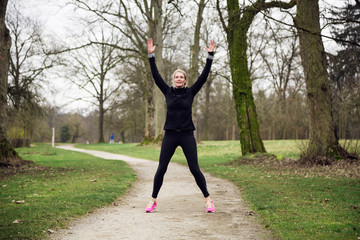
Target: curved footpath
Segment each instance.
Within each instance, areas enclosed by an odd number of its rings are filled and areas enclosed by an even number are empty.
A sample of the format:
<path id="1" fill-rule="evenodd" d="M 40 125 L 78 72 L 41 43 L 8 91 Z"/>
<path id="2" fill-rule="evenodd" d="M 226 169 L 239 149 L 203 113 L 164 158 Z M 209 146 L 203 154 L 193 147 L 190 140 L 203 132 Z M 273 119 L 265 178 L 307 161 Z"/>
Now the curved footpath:
<path id="1" fill-rule="evenodd" d="M 158 208 L 152 213 L 145 213 L 144 209 L 150 198 L 152 190 L 152 182 L 157 166 L 157 162 L 148 160 L 134 158 L 122 155 L 98 151 L 80 149 L 69 146 L 58 146 L 63 149 L 82 152 L 106 159 L 115 160 L 122 160 L 128 163 L 136 172 L 138 178 L 131 189 L 117 201 L 117 206 L 104 207 L 74 221 L 68 229 L 61 230 L 52 235 L 49 239 L 99 239 L 103 240 L 112 239 L 204 239 L 270 239 L 268 233 L 257 223 L 255 217 L 248 215 L 250 211 L 240 197 L 240 193 L 236 186 L 228 181 L 217 178 L 205 173 L 209 191 L 216 207 L 216 213 L 206 213 L 204 199 L 193 178 L 188 168 L 175 163 L 170 162 L 169 167 L 164 179 L 164 183 L 158 197 Z"/>

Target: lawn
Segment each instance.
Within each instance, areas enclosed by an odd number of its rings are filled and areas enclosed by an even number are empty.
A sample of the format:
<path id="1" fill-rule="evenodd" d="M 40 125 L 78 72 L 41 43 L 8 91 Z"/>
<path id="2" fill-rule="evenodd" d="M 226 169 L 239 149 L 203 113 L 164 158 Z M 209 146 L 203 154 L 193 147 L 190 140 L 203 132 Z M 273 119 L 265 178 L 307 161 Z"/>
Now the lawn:
<path id="1" fill-rule="evenodd" d="M 338 163 L 332 166 L 319 166 L 307 167 L 287 158 L 298 158 L 302 147 L 304 143 L 299 141 L 285 140 L 278 141 L 264 141 L 267 151 L 276 156 L 254 156 L 240 157 L 240 146 L 238 141 L 204 141 L 198 145 L 199 163 L 202 169 L 219 177 L 227 179 L 235 183 L 241 190 L 242 197 L 250 204 L 251 208 L 259 218 L 265 228 L 270 229 L 276 239 L 301 240 L 305 239 L 322 240 L 335 239 L 342 240 L 360 238 L 360 193 L 359 164 Z M 76 147 L 100 150 L 148 159 L 157 160 L 159 155 L 160 145 L 146 146 L 140 146 L 136 144 L 95 144 L 93 145 L 78 145 Z M 186 161 L 180 148 L 175 153 L 172 160 L 186 165 Z"/>
<path id="2" fill-rule="evenodd" d="M 8 169 L 1 169 L 0 180 L 0 239 L 42 239 L 51 231 L 66 227 L 70 220 L 90 212 L 97 208 L 111 204 L 130 187 L 136 178 L 132 169 L 125 162 L 105 160 L 86 154 L 52 148 L 47 144 L 38 144 L 29 148 L 20 148 L 16 150 L 23 159 L 35 161 L 34 165 L 15 171 Z"/>

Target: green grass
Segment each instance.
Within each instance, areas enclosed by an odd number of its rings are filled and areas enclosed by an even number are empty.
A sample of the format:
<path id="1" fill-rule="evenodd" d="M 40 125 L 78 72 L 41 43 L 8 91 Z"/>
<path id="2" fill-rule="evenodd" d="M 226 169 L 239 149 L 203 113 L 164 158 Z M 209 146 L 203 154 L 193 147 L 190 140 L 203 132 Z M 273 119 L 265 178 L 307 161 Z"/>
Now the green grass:
<path id="1" fill-rule="evenodd" d="M 136 177 L 132 171 L 125 162 L 105 160 L 86 154 L 51 148 L 49 144 L 39 144 L 35 147 L 15 149 L 23 159 L 35 161 L 36 165 L 30 168 L 25 168 L 13 175 L 4 176 L 4 171 L 0 180 L 0 239 L 40 239 L 46 237 L 48 229 L 57 230 L 55 229 L 66 227 L 70 220 L 89 212 L 97 208 L 111 204 L 132 185 Z M 26 200 L 21 204 L 17 204 L 13 201 L 21 201 Z M 22 221 L 19 223 L 12 223 L 18 219 Z M 5 171 L 9 174 L 9 170 Z"/>
<path id="2" fill-rule="evenodd" d="M 204 141 L 198 145 L 199 162 L 202 167 L 209 166 L 220 163 L 224 163 L 235 159 L 240 156 L 241 150 L 239 141 Z M 76 147 L 87 149 L 93 149 L 127 155 L 135 157 L 153 160 L 158 160 L 160 152 L 161 146 L 159 145 L 141 146 L 137 143 L 121 144 L 109 144 L 106 143 L 102 144 L 77 144 Z M 299 146 L 303 143 L 301 141 L 287 140 L 274 140 L 270 141 L 264 141 L 265 147 L 270 154 L 274 154 L 279 158 L 298 158 L 300 154 Z M 181 148 L 178 147 L 172 159 L 172 161 L 186 164 L 186 160 L 182 151 Z"/>
<path id="3" fill-rule="evenodd" d="M 360 234 L 360 227 L 359 222 L 360 218 L 359 209 L 352 209 L 359 207 L 360 197 L 360 183 L 358 179 L 353 179 L 342 177 L 320 177 L 316 176 L 310 177 L 299 176 L 295 172 L 291 174 L 283 174 L 279 172 L 244 164 L 231 164 L 228 166 L 219 165 L 205 169 L 216 175 L 230 180 L 237 184 L 242 190 L 243 198 L 250 202 L 254 212 L 261 217 L 264 226 L 272 230 L 275 236 L 284 239 L 294 240 L 297 239 L 337 239 L 341 240 L 348 239 L 356 239 Z"/>
<path id="4" fill-rule="evenodd" d="M 251 208 L 260 219 L 263 225 L 272 231 L 274 238 L 293 240 L 300 239 L 326 240 L 331 239 L 345 240 L 360 237 L 360 180 L 354 177 L 350 178 L 333 174 L 343 169 L 333 169 L 331 175 L 326 167 L 305 168 L 299 169 L 292 166 L 285 166 L 280 168 L 273 164 L 258 164 L 252 163 L 248 164 L 244 161 L 238 161 L 240 153 L 240 146 L 238 141 L 205 141 L 198 146 L 199 163 L 202 169 L 215 175 L 232 181 L 241 189 L 242 197 L 250 204 Z M 139 146 L 135 144 L 97 144 L 95 145 L 76 145 L 82 148 L 101 150 L 154 160 L 159 159 L 160 145 L 146 146 Z M 283 158 L 299 158 L 302 142 L 287 140 L 279 141 L 263 141 L 268 152 L 274 154 L 281 164 Z M 187 164 L 180 148 L 175 151 L 172 161 Z"/>

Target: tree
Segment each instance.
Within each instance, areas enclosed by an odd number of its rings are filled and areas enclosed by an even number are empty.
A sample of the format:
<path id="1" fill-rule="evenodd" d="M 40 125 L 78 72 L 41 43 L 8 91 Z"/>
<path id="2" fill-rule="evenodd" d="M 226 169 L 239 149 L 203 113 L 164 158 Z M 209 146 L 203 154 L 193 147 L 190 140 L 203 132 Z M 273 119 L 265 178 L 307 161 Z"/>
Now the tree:
<path id="1" fill-rule="evenodd" d="M 245 155 L 249 153 L 265 152 L 265 148 L 261 139 L 259 125 L 252 90 L 252 83 L 250 77 L 248 66 L 247 49 L 247 33 L 255 17 L 260 11 L 275 7 L 287 9 L 292 8 L 295 4 L 294 0 L 290 1 L 289 3 L 278 1 L 265 2 L 265 0 L 258 0 L 249 6 L 245 6 L 240 9 L 238 0 L 227 0 L 227 6 L 228 20 L 226 24 L 221 10 L 219 0 L 217 0 L 217 7 L 221 22 L 227 36 L 227 40 L 230 57 L 230 67 L 233 86 L 233 94 L 236 108 L 242 154 Z"/>
<path id="2" fill-rule="evenodd" d="M 164 74 L 163 49 L 163 38 L 164 40 L 163 31 L 163 25 L 162 27 L 163 19 L 163 0 L 150 0 L 150 6 L 147 6 L 147 1 L 143 1 L 144 5 L 143 9 L 139 3 L 141 1 L 135 1 L 142 10 L 146 13 L 147 17 L 148 30 L 148 34 L 150 37 L 153 36 L 153 39 L 158 48 L 155 49 L 155 53 L 157 57 L 157 66 L 160 74 Z M 154 87 L 153 92 L 155 103 L 155 138 L 161 135 L 162 130 L 165 120 L 165 101 L 164 103 L 163 95 L 160 90 L 156 87 Z M 149 80 L 152 81 L 151 77 L 147 77 L 151 79 Z"/>
<path id="3" fill-rule="evenodd" d="M 16 166 L 23 165 L 29 162 L 21 159 L 14 150 L 7 138 L 7 95 L 8 77 L 9 61 L 10 55 L 11 39 L 9 31 L 5 23 L 5 18 L 8 0 L 2 0 L 0 3 L 0 166 Z"/>
<path id="4" fill-rule="evenodd" d="M 46 45 L 44 44 L 40 25 L 34 20 L 24 16 L 20 10 L 22 6 L 22 1 L 18 1 L 9 5 L 9 10 L 6 19 L 12 39 L 12 47 L 10 50 L 10 63 L 8 83 L 8 97 L 10 101 L 10 108 L 9 117 L 13 120 L 12 123 L 16 123 L 15 128 L 20 126 L 24 129 L 25 137 L 30 137 L 32 130 L 32 121 L 38 116 L 44 114 L 40 105 L 42 99 L 39 90 L 45 81 L 45 72 L 55 65 L 59 64 L 57 57 L 45 54 Z"/>
<path id="5" fill-rule="evenodd" d="M 319 19 L 319 5 L 318 1 L 308 0 L 297 0 L 297 12 L 294 21 L 298 31 L 300 43 L 300 53 L 305 76 L 309 117 L 309 145 L 306 151 L 302 156 L 303 160 L 314 162 L 326 163 L 328 158 L 346 158 L 346 152 L 339 146 L 338 138 L 335 134 L 335 130 L 331 111 L 330 84 L 327 69 L 326 55 L 321 37 L 321 31 Z"/>
<path id="6" fill-rule="evenodd" d="M 358 20 L 360 17 L 360 1 L 356 1 L 354 5 L 349 2 L 343 7 L 332 10 L 332 14 L 334 17 L 329 19 L 332 26 L 332 36 L 342 41 L 336 41 L 342 48 L 334 55 L 330 55 L 330 81 L 332 89 L 332 98 L 335 127 L 340 139 L 349 138 L 356 139 L 360 139 L 360 83 L 359 79 L 360 67 L 358 61 L 360 58 L 360 47 L 349 42 L 360 43 L 360 25 Z"/>
<path id="7" fill-rule="evenodd" d="M 193 44 L 191 47 L 191 66 L 189 72 L 189 80 L 190 78 L 189 84 L 192 85 L 199 73 L 199 61 L 200 41 L 200 33 L 201 25 L 203 20 L 203 16 L 202 16 L 206 5 L 208 1 L 205 2 L 205 0 L 200 0 L 198 4 L 197 2 L 198 8 L 198 10 L 196 20 L 195 29 L 194 33 Z"/>
<path id="8" fill-rule="evenodd" d="M 162 57 L 163 39 L 174 30 L 169 26 L 174 24 L 172 19 L 171 14 L 175 9 L 170 2 L 163 4 L 164 0 L 149 0 L 117 1 L 107 4 L 102 3 L 102 1 L 91 1 L 73 0 L 78 7 L 94 14 L 97 18 L 113 27 L 117 31 L 119 35 L 123 36 L 125 41 L 121 42 L 123 44 L 114 46 L 125 53 L 122 54 L 127 57 L 128 64 L 136 67 L 139 75 L 143 76 L 143 81 L 140 85 L 144 92 L 145 108 L 145 134 L 144 139 L 153 140 L 159 132 L 159 128 L 163 125 L 160 117 L 164 118 L 164 101 L 162 95 L 154 86 L 148 62 L 148 58 L 145 46 L 146 41 L 149 37 L 153 37 L 155 46 L 157 45 L 156 51 L 158 68 L 162 73 Z"/>
<path id="9" fill-rule="evenodd" d="M 43 81 L 43 75 L 46 70 L 53 67 L 55 64 L 56 59 L 52 56 L 44 53 L 45 48 L 40 25 L 28 17 L 23 16 L 19 9 L 19 2 L 10 5 L 9 13 L 6 20 L 12 37 L 12 44 L 10 62 L 8 94 L 10 100 L 13 106 L 18 109 L 23 108 L 22 104 L 27 104 L 27 108 L 31 104 L 35 105 L 40 101 L 37 93 L 37 89 L 40 81 Z"/>
<path id="10" fill-rule="evenodd" d="M 98 143 L 104 143 L 104 115 L 106 112 L 111 110 L 111 103 L 107 103 L 110 101 L 117 95 L 122 84 L 122 81 L 116 79 L 115 71 L 122 59 L 119 55 L 119 52 L 117 48 L 112 46 L 119 44 L 119 39 L 116 38 L 114 32 L 107 38 L 105 35 L 104 29 L 101 29 L 101 39 L 97 39 L 95 32 L 91 31 L 92 36 L 88 37 L 96 39 L 93 41 L 108 44 L 92 44 L 90 45 L 70 53 L 75 63 L 73 73 L 70 79 L 74 83 L 81 89 L 89 95 L 90 99 L 82 98 L 82 100 L 89 101 L 98 107 L 99 115 L 99 121 L 98 126 L 99 138 Z"/>
<path id="11" fill-rule="evenodd" d="M 69 139 L 70 141 L 71 136 L 70 129 L 69 125 L 65 125 L 61 127 L 61 142 L 62 142 L 66 143 Z"/>
<path id="12" fill-rule="evenodd" d="M 271 139 L 286 139 L 290 132 L 289 132 L 293 122 L 289 113 L 290 109 L 288 105 L 288 90 L 291 85 L 301 87 L 301 85 L 297 81 L 303 80 L 298 78 L 299 74 L 298 67 L 300 61 L 297 36 L 294 32 L 290 32 L 292 36 L 286 36 L 285 33 L 276 28 L 271 28 L 271 39 L 275 41 L 273 46 L 270 41 L 267 41 L 266 48 L 262 50 L 260 54 L 264 64 L 261 65 L 265 66 L 261 70 L 269 73 L 269 80 L 272 86 L 272 89 L 276 95 L 276 99 L 273 106 L 275 113 L 271 119 L 272 120 L 266 123 L 272 127 L 272 133 L 274 137 Z"/>

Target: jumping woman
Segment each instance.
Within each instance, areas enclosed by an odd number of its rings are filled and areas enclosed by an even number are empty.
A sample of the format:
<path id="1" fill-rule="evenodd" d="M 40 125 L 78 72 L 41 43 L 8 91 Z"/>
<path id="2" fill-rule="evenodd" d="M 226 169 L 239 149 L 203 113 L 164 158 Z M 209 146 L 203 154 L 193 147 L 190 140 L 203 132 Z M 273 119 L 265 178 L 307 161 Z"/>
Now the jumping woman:
<path id="1" fill-rule="evenodd" d="M 200 169 L 198 164 L 198 160 L 196 143 L 193 132 L 195 129 L 192 119 L 192 105 L 194 97 L 199 91 L 205 82 L 209 74 L 214 54 L 215 43 L 212 39 L 208 48 L 206 47 L 208 54 L 205 67 L 197 80 L 191 87 L 186 87 L 187 79 L 186 73 L 180 69 L 175 70 L 172 77 L 173 82 L 173 86 L 169 87 L 160 75 L 156 66 L 154 51 L 156 47 L 153 44 L 153 40 L 150 38 L 147 43 L 149 59 L 152 75 L 156 84 L 164 95 L 166 100 L 167 110 L 167 114 L 164 127 L 165 133 L 163 138 L 159 160 L 159 164 L 154 179 L 152 197 L 144 212 L 153 212 L 157 204 L 157 197 L 163 182 L 164 176 L 167 170 L 168 165 L 177 147 L 181 145 L 189 167 L 195 179 L 197 184 L 205 198 L 206 206 L 206 212 L 214 212 L 215 208 L 208 192 L 205 178 Z"/>

